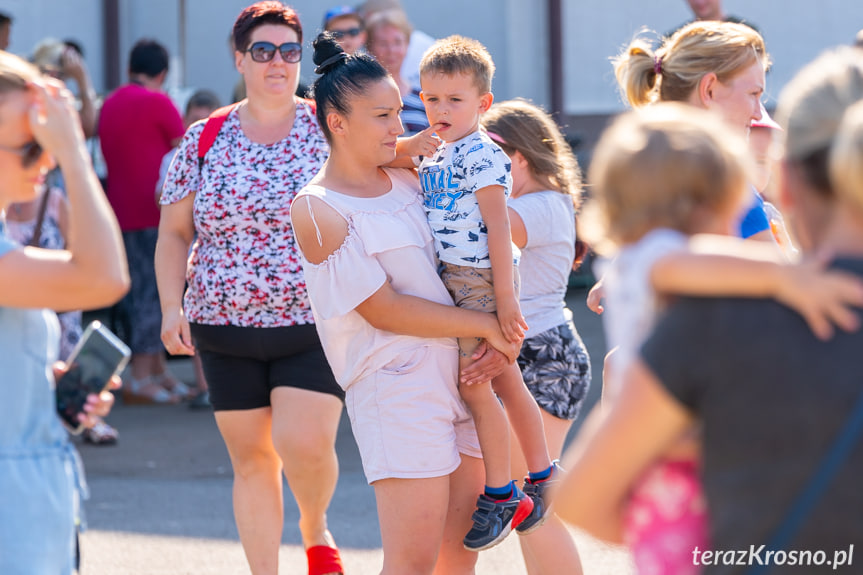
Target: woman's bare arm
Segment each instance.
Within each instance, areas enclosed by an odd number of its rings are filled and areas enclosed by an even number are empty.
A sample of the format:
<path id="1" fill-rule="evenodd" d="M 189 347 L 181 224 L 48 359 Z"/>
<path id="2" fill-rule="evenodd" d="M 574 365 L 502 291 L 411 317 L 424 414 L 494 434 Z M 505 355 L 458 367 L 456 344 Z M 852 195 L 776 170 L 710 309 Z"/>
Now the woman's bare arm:
<path id="1" fill-rule="evenodd" d="M 162 339 L 168 351 L 173 354 L 185 354 L 190 355 L 194 353 L 188 323 L 183 314 L 182 304 L 185 281 L 188 251 L 194 237 L 193 209 L 195 194 L 190 194 L 181 200 L 173 204 L 163 206 L 161 212 L 158 238 L 155 256 L 155 269 L 160 302 L 162 311 Z"/>
<path id="2" fill-rule="evenodd" d="M 564 456 L 564 467 L 568 469 L 559 487 L 554 502 L 556 512 L 563 520 L 586 530 L 596 537 L 614 543 L 622 543 L 622 519 L 628 495 L 636 481 L 647 467 L 664 453 L 694 422 L 693 416 L 665 390 L 655 376 L 642 361 L 638 360 L 627 370 L 623 389 L 607 413 L 597 412 L 590 417 L 600 419 L 593 436 L 585 441 L 577 441 Z"/>
<path id="3" fill-rule="evenodd" d="M 69 199 L 69 225 L 66 250 L 47 250 L 30 247 L 15 250 L 0 258 L 0 305 L 12 307 L 43 307 L 57 310 L 88 309 L 107 306 L 117 301 L 128 289 L 129 279 L 124 249 L 118 223 L 93 170 L 85 145 L 82 130 L 69 92 L 57 84 L 48 83 L 32 87 L 36 103 L 30 112 L 30 122 L 35 139 L 57 160 L 63 174 Z"/>
<path id="4" fill-rule="evenodd" d="M 488 340 L 493 347 L 502 351 L 514 362 L 520 346 L 508 343 L 500 330 L 496 317 L 492 314 L 462 309 L 433 302 L 425 299 L 395 292 L 388 280 L 372 295 L 355 308 L 375 328 L 400 334 L 421 337 L 482 337 Z M 292 207 L 292 222 L 297 239 L 306 259 L 313 264 L 319 265 L 342 246 L 347 236 L 347 223 L 341 215 L 323 202 L 307 196 L 296 201 Z M 309 211 L 309 204 L 314 214 L 314 222 Z"/>

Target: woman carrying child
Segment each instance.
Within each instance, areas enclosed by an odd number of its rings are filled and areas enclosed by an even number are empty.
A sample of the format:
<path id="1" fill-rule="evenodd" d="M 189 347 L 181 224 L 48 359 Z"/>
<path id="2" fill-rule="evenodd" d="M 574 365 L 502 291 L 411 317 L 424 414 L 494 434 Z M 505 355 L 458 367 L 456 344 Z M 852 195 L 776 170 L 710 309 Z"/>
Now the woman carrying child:
<path id="1" fill-rule="evenodd" d="M 666 39 L 655 51 L 645 39 L 637 38 L 612 62 L 622 97 L 634 108 L 639 109 L 657 102 L 678 102 L 718 114 L 730 129 L 742 135 L 747 135 L 753 122 L 761 119 L 761 100 L 765 87 L 765 70 L 771 65 L 764 41 L 758 32 L 747 26 L 728 22 L 697 21 L 685 26 Z M 760 195 L 752 186 L 749 195 L 745 196 L 736 222 L 735 235 L 776 244 Z M 591 291 L 588 297 L 588 307 L 599 314 L 604 309 L 600 302 L 606 293 L 604 277 Z"/>
<path id="2" fill-rule="evenodd" d="M 562 517 L 609 541 L 620 541 L 626 524 L 623 512 L 630 492 L 658 469 L 668 469 L 669 449 L 697 423 L 703 424 L 703 477 L 710 519 L 711 548 L 721 550 L 747 549 L 754 542 L 773 545 L 782 531 L 792 533 L 794 549 L 844 549 L 861 538 L 859 474 L 863 471 L 863 448 L 858 438 L 826 490 L 811 491 L 812 479 L 827 468 L 825 454 L 834 450 L 856 404 L 860 413 L 859 362 L 861 342 L 859 318 L 845 305 L 863 306 L 861 251 L 863 244 L 860 160 L 863 155 L 863 120 L 859 102 L 863 97 L 863 67 L 851 48 L 821 57 L 798 75 L 780 98 L 780 121 L 786 128 L 786 151 L 779 191 L 804 252 L 837 254 L 831 272 L 812 275 L 805 268 L 764 264 L 745 275 L 743 260 L 736 260 L 737 272 L 723 275 L 717 262 L 689 260 L 688 270 L 681 265 L 676 283 L 691 283 L 693 295 L 721 292 L 750 298 L 686 299 L 673 304 L 622 376 L 622 387 L 598 430 L 576 456 L 555 505 Z M 662 187 L 668 205 L 689 206 L 683 232 L 701 231 L 710 219 L 728 226 L 732 220 L 717 208 L 734 200 L 744 178 L 739 162 L 746 148 L 707 116 L 696 117 L 693 110 L 661 109 L 622 117 L 603 138 L 591 171 L 610 237 L 627 247 L 658 226 L 661 211 L 637 203 L 651 174 L 673 174 L 685 201 L 671 201 L 672 180 Z M 657 555 L 636 556 L 636 564 L 647 572 L 677 573 L 713 564 L 701 545 L 676 550 L 679 571 L 664 563 L 643 563 Z M 818 496 L 807 514 L 794 514 L 807 491 Z M 803 314 L 811 326 L 809 330 L 794 311 L 762 298 L 770 294 Z M 832 330 L 828 321 L 854 333 L 839 333 L 825 343 Z M 676 494 L 690 482 L 677 473 Z M 678 174 L 682 166 L 691 166 L 688 181 Z M 723 572 L 742 573 L 746 570 L 723 567 Z M 843 125 L 844 134 L 834 143 L 836 131 Z M 773 551 L 786 549 L 787 537 Z M 725 287 L 709 285 L 719 278 Z"/>
<path id="3" fill-rule="evenodd" d="M 318 175 L 294 200 L 291 217 L 303 255 L 305 275 L 318 331 L 337 380 L 346 391 L 346 405 L 367 478 L 375 489 L 384 553 L 383 574 L 471 574 L 478 554 L 465 550 L 461 541 L 471 524 L 470 513 L 481 486 L 482 469 L 481 454 L 472 422 L 457 390 L 458 354 L 454 337 L 483 337 L 514 360 L 519 346 L 506 340 L 493 314 L 456 308 L 437 274 L 433 240 L 423 208 L 423 197 L 414 171 L 381 167 L 395 160 L 397 137 L 404 132 L 398 116 L 402 105 L 398 89 L 384 68 L 367 54 L 347 56 L 329 34 L 316 39 L 314 60 L 321 75 L 314 85 L 318 119 L 330 145 L 331 155 Z"/>

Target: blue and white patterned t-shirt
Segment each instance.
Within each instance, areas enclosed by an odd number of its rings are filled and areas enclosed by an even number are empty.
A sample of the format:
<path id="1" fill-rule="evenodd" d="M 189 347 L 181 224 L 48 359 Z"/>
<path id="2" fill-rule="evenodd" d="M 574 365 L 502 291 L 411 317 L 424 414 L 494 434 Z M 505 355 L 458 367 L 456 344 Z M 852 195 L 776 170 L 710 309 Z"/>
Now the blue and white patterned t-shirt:
<path id="1" fill-rule="evenodd" d="M 505 195 L 509 196 L 512 188 L 511 163 L 507 155 L 483 131 L 476 131 L 457 141 L 442 144 L 433 156 L 424 158 L 419 167 L 420 182 L 424 193 L 424 204 L 435 241 L 435 247 L 440 260 L 452 264 L 480 268 L 491 268 L 488 244 L 488 232 L 481 215 L 475 192 L 489 186 L 503 186 Z M 518 259 L 518 250 L 513 246 L 514 259 Z"/>

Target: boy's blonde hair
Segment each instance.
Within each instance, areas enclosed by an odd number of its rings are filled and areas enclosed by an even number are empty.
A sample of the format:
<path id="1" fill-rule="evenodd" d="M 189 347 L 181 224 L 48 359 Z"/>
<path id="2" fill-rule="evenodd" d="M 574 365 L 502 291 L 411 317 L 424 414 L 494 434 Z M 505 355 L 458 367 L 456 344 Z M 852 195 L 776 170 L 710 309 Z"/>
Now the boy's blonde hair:
<path id="1" fill-rule="evenodd" d="M 842 123 L 833 146 L 830 161 L 830 175 L 838 198 L 846 202 L 855 209 L 858 213 L 863 214 L 863 99 L 847 109 L 843 117 Z"/>
<path id="2" fill-rule="evenodd" d="M 482 117 L 482 124 L 485 129 L 496 137 L 491 138 L 509 155 L 517 151 L 525 158 L 534 177 L 550 190 L 555 190 L 571 196 L 575 207 L 579 207 L 581 199 L 581 171 L 572 150 L 554 120 L 542 109 L 524 99 L 516 99 L 494 104 Z"/>
<path id="3" fill-rule="evenodd" d="M 654 51 L 649 42 L 638 37 L 619 55 L 612 59 L 615 73 L 622 96 L 632 107 L 640 107 L 656 101 L 686 101 L 706 74 L 714 72 L 721 83 L 725 83 L 759 60 L 766 71 L 770 62 L 763 39 L 759 33 L 746 25 L 727 22 L 705 21 L 696 21 L 685 26 L 663 41 L 662 45 Z"/>
<path id="4" fill-rule="evenodd" d="M 474 82 L 481 94 L 491 92 L 492 80 L 495 70 L 495 66 L 489 53 L 483 45 L 476 40 L 457 35 L 453 35 L 435 42 L 425 53 L 420 64 L 420 76 L 437 73 L 449 76 L 460 74 L 472 76 Z"/>
<path id="5" fill-rule="evenodd" d="M 730 209 L 739 204 L 746 186 L 748 149 L 742 138 L 736 135 L 715 115 L 683 104 L 665 103 L 623 114 L 604 132 L 595 150 L 590 169 L 590 180 L 595 201 L 592 217 L 595 237 L 591 243 L 621 245 L 637 241 L 646 233 L 657 228 L 670 228 L 689 235 L 700 230 L 693 228 L 699 217 Z"/>

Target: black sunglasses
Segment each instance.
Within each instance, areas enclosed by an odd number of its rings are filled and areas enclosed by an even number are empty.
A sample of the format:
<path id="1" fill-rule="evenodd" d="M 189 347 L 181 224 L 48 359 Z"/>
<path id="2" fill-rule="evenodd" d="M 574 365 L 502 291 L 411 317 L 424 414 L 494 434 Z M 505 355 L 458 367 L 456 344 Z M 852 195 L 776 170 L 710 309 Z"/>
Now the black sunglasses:
<path id="1" fill-rule="evenodd" d="M 280 52 L 282 60 L 288 63 L 295 63 L 300 62 L 302 55 L 302 48 L 301 44 L 294 42 L 288 42 L 277 46 L 271 42 L 265 41 L 260 41 L 252 44 L 246 52 L 250 53 L 252 58 L 255 62 L 264 63 L 271 61 L 274 58 L 276 51 Z"/>
<path id="2" fill-rule="evenodd" d="M 334 30 L 330 32 L 336 40 L 340 40 L 346 36 L 357 37 L 362 31 L 362 29 L 358 27 L 354 27 L 346 30 Z"/>
<path id="3" fill-rule="evenodd" d="M 44 151 L 40 144 L 34 140 L 17 147 L 0 146 L 0 150 L 7 151 L 18 155 L 21 159 L 21 164 L 22 168 L 29 168 L 42 158 Z"/>

